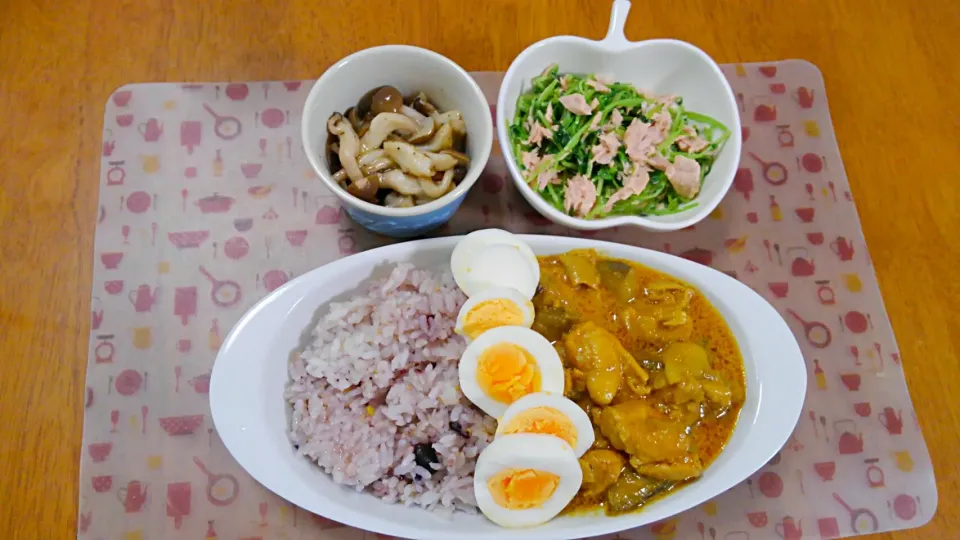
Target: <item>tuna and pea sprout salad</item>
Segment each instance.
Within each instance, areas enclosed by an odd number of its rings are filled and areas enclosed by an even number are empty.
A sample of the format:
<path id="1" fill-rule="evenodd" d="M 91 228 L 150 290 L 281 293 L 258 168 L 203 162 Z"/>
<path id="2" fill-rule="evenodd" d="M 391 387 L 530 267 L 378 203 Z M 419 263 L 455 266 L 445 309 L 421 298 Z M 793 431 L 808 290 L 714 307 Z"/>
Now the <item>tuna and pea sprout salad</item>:
<path id="1" fill-rule="evenodd" d="M 531 88 L 518 98 L 515 115 L 508 131 L 514 154 L 526 182 L 552 206 L 564 213 L 586 219 L 625 215 L 650 216 L 673 214 L 693 207 L 705 177 L 730 135 L 729 129 L 714 118 L 685 109 L 681 96 L 660 95 L 597 75 L 561 74 L 557 65 L 551 65 L 533 79 Z"/>

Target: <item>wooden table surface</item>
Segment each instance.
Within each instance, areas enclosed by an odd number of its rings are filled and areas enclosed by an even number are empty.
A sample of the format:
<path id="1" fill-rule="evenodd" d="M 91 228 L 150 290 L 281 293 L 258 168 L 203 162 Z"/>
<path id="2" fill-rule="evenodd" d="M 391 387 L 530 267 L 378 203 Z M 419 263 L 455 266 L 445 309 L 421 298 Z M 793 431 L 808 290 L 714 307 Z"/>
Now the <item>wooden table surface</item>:
<path id="1" fill-rule="evenodd" d="M 529 44 L 557 33 L 599 38 L 607 31 L 608 3 L 600 0 L 454 2 L 450 1 L 231 1 L 3 0 L 0 9 L 0 323 L 0 539 L 71 538 L 76 533 L 77 489 L 88 334 L 93 232 L 97 208 L 101 124 L 105 101 L 115 88 L 129 82 L 294 79 L 315 77 L 340 57 L 362 48 L 389 43 L 408 43 L 437 50 L 470 70 L 505 70 L 516 55 Z M 955 307 L 959 298 L 960 160 L 960 57 L 956 54 L 960 25 L 960 4 L 954 0 L 894 1 L 847 0 L 793 1 L 743 0 L 723 2 L 677 0 L 668 4 L 635 1 L 627 29 L 628 38 L 674 37 L 696 43 L 721 63 L 803 58 L 819 66 L 825 78 L 837 135 L 890 318 L 897 335 L 907 378 L 939 482 L 939 508 L 931 524 L 917 530 L 873 536 L 877 538 L 948 538 L 960 528 L 960 477 L 956 460 L 960 405 L 948 389 L 960 377 L 960 320 Z"/>

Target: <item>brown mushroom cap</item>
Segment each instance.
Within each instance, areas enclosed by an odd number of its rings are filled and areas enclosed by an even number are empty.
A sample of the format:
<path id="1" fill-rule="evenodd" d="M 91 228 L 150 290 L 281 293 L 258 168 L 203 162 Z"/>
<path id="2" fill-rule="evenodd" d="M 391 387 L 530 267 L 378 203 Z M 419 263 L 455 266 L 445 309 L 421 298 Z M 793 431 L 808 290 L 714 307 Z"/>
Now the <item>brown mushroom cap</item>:
<path id="1" fill-rule="evenodd" d="M 402 96 L 398 90 L 391 86 L 382 86 L 373 95 L 371 99 L 371 105 L 370 110 L 375 114 L 379 114 L 385 112 L 398 113 L 403 106 L 403 100 Z"/>
<path id="2" fill-rule="evenodd" d="M 459 165 L 453 169 L 454 173 L 453 180 L 454 184 L 458 185 L 465 177 L 468 171 L 468 166 Z"/>
<path id="3" fill-rule="evenodd" d="M 411 101 L 410 106 L 425 116 L 430 116 L 437 113 L 437 109 L 429 101 L 425 93 L 421 92 Z"/>
<path id="4" fill-rule="evenodd" d="M 373 88 L 363 95 L 356 104 L 357 114 L 361 117 L 366 117 L 371 111 L 372 99 L 375 93 L 382 88 L 382 86 Z"/>
<path id="5" fill-rule="evenodd" d="M 376 174 L 372 174 L 365 177 L 360 182 L 351 182 L 347 187 L 347 191 L 351 194 L 363 200 L 372 202 L 376 200 L 377 191 L 380 189 L 381 183 L 380 175 Z"/>

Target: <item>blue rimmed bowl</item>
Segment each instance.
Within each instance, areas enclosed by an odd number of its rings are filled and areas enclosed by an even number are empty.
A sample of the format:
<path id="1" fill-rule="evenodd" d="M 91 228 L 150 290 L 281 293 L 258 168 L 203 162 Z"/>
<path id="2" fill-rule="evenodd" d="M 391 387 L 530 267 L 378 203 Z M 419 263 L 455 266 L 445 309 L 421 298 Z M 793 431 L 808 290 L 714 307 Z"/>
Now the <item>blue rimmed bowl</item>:
<path id="1" fill-rule="evenodd" d="M 493 124 L 487 100 L 473 78 L 453 61 L 435 52 L 413 46 L 389 45 L 366 49 L 346 57 L 327 70 L 313 86 L 306 100 L 302 116 L 302 140 L 304 151 L 313 169 L 326 186 L 338 199 L 349 216 L 365 228 L 387 236 L 403 238 L 421 235 L 446 223 L 456 211 L 479 177 L 489 158 L 493 136 Z M 441 111 L 456 109 L 461 112 L 467 127 L 466 152 L 472 160 L 466 175 L 455 189 L 439 199 L 411 208 L 390 208 L 366 202 L 351 195 L 333 178 L 324 150 L 327 137 L 327 119 L 335 112 L 343 113 L 369 90 L 382 85 L 393 85 L 405 96 L 422 90 Z"/>

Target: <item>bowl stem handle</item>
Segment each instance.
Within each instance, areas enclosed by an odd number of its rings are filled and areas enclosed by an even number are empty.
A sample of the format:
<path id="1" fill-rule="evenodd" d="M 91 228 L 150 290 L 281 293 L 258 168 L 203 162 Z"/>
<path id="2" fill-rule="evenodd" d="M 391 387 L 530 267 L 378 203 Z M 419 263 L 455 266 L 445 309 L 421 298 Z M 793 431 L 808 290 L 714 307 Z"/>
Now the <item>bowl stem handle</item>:
<path id="1" fill-rule="evenodd" d="M 629 43 L 625 36 L 624 29 L 631 5 L 630 0 L 614 0 L 612 5 L 610 22 L 607 33 L 603 41 L 609 44 L 622 47 L 628 45 Z"/>

